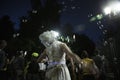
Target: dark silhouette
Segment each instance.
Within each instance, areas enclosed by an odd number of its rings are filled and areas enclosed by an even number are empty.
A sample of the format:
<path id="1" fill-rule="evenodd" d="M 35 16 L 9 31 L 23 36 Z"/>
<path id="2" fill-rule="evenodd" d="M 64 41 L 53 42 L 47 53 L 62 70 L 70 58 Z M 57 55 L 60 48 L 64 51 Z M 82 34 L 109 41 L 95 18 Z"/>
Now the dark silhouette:
<path id="1" fill-rule="evenodd" d="M 33 55 L 36 53 L 32 53 L 31 59 L 27 64 L 26 66 L 28 66 L 26 76 L 26 80 L 41 80 L 39 79 L 41 76 L 39 78 L 39 65 L 36 61 L 38 56 Z M 36 54 L 38 54 L 37 52 Z"/>
<path id="2" fill-rule="evenodd" d="M 7 15 L 3 16 L 0 20 L 0 39 L 4 39 L 8 41 L 9 40 L 11 40 L 12 36 L 13 38 L 14 30 L 14 23 L 11 21 L 9 16 Z"/>
<path id="3" fill-rule="evenodd" d="M 20 32 L 21 36 L 26 38 L 27 36 L 27 38 L 36 39 L 36 40 L 38 39 L 38 35 L 44 31 L 49 30 L 52 28 L 56 28 L 54 27 L 59 25 L 60 13 L 57 12 L 60 10 L 60 6 L 57 1 L 58 0 L 46 0 L 46 2 L 44 2 L 44 8 L 42 5 L 40 1 L 41 0 L 31 0 L 32 8 L 32 9 L 30 12 L 29 10 L 28 17 L 24 16 L 20 18 Z M 36 42 L 38 42 L 37 40 Z"/>
<path id="4" fill-rule="evenodd" d="M 7 46 L 7 42 L 4 40 L 0 40 L 0 79 L 5 80 L 7 79 L 6 74 L 7 60 L 7 54 L 3 49 Z"/>
<path id="5" fill-rule="evenodd" d="M 15 74 L 14 77 L 15 75 L 14 79 L 17 80 L 23 80 L 24 78 L 24 72 L 25 62 L 24 58 L 23 53 L 22 51 L 18 51 L 16 54 L 15 58 L 13 62 L 13 65 Z"/>
<path id="6" fill-rule="evenodd" d="M 47 0 L 45 1 L 43 0 L 44 4 L 44 5 L 42 4 L 40 0 L 31 0 L 32 10 L 28 11 L 28 16 L 24 16 L 20 17 L 20 31 L 19 29 L 20 36 L 19 36 L 21 40 L 22 38 L 24 42 L 25 41 L 31 40 L 31 42 L 34 42 L 34 50 L 36 47 L 36 49 L 40 48 L 41 50 L 43 46 L 38 39 L 38 35 L 43 32 L 47 30 L 49 30 L 53 28 L 56 28 L 56 26 L 59 26 L 60 12 L 59 14 L 60 6 L 57 1 L 58 0 Z M 42 45 L 39 45 L 40 44 Z"/>
<path id="7" fill-rule="evenodd" d="M 95 48 L 96 45 L 95 44 L 89 37 L 84 34 L 79 35 L 81 34 L 75 34 L 75 41 L 71 46 L 74 52 L 78 54 L 80 57 L 80 53 L 84 50 L 86 50 L 89 54 L 91 57 L 93 55 Z"/>

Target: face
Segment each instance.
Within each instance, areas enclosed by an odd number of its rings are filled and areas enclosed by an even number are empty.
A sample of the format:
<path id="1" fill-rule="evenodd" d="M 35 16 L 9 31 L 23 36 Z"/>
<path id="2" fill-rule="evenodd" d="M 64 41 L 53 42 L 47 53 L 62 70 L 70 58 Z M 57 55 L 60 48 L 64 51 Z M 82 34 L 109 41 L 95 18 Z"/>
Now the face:
<path id="1" fill-rule="evenodd" d="M 49 41 L 47 40 L 41 40 L 41 42 L 45 47 L 49 47 L 50 45 Z"/>

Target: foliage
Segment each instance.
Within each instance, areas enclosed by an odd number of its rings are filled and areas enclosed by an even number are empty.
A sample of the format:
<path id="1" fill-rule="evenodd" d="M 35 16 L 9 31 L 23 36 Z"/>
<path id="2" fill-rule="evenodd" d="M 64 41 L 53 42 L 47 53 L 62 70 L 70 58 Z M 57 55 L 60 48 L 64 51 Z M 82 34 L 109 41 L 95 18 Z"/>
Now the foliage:
<path id="1" fill-rule="evenodd" d="M 11 21 L 9 16 L 8 15 L 4 15 L 0 20 L 0 39 L 4 39 L 8 41 L 13 37 L 14 31 L 14 23 Z"/>
<path id="2" fill-rule="evenodd" d="M 59 14 L 60 7 L 58 3 L 57 4 L 57 0 L 47 0 L 46 3 L 46 5 L 45 3 L 43 7 L 42 4 L 37 0 L 31 0 L 32 2 L 31 1 L 32 6 L 32 10 L 28 12 L 28 16 L 22 16 L 20 19 L 20 29 L 19 34 L 20 32 L 20 38 L 25 39 L 21 41 L 27 41 L 29 42 L 30 39 L 33 43 L 34 41 L 34 44 L 36 48 L 36 49 L 40 46 L 42 46 L 42 44 L 40 44 L 40 42 L 38 38 L 39 34 L 40 34 L 45 31 L 48 30 L 54 29 L 56 27 L 54 26 L 59 26 L 59 22 L 60 12 Z M 28 50 L 29 48 L 29 43 L 28 45 Z M 22 42 L 24 43 L 26 42 Z M 22 44 L 24 45 L 26 44 Z"/>

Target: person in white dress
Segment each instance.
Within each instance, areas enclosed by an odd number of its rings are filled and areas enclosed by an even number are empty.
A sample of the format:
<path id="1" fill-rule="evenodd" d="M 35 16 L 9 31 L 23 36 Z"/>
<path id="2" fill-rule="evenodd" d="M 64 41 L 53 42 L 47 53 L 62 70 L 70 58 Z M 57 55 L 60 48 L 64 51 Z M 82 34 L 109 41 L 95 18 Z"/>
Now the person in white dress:
<path id="1" fill-rule="evenodd" d="M 40 39 L 42 44 L 46 47 L 45 49 L 38 59 L 37 62 L 41 62 L 43 58 L 44 59 L 47 55 L 48 59 L 48 64 L 45 76 L 45 80 L 71 80 L 70 74 L 68 68 L 66 64 L 66 56 L 73 60 L 75 62 L 79 64 L 81 64 L 81 58 L 76 55 L 76 54 L 72 52 L 70 48 L 64 43 L 60 41 L 58 41 L 56 36 L 55 34 L 56 32 L 52 30 L 51 31 L 47 31 L 42 33 L 41 35 L 40 33 L 39 39 Z"/>

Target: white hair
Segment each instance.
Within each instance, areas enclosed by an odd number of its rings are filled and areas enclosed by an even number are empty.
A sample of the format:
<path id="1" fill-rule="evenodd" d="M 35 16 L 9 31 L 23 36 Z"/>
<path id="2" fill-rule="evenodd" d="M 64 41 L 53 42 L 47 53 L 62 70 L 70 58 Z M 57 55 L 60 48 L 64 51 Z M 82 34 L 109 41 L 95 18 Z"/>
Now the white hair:
<path id="1" fill-rule="evenodd" d="M 52 30 L 50 31 L 46 31 L 39 35 L 39 39 L 41 40 L 41 44 L 42 42 L 45 46 L 55 41 L 56 39 L 57 41 L 57 36 L 55 35 L 57 32 Z"/>

